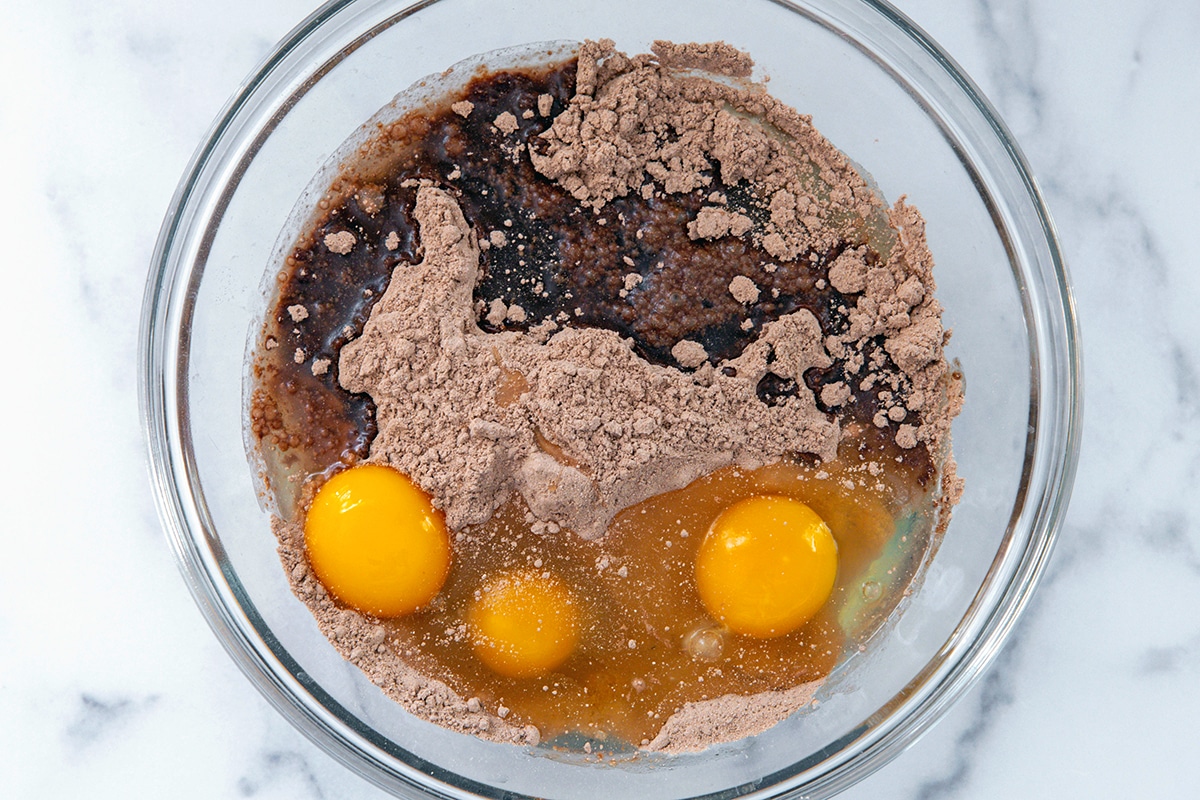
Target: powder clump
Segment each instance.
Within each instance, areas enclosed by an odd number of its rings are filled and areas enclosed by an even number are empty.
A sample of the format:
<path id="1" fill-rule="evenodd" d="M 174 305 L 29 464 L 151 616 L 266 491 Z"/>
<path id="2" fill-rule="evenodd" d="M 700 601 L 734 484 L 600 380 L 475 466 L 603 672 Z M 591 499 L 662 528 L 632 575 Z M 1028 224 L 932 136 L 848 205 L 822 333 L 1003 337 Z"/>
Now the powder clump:
<path id="1" fill-rule="evenodd" d="M 357 242 L 357 238 L 350 231 L 340 231 L 342 232 L 330 233 L 324 237 L 324 242 L 327 248 L 332 252 L 342 255 L 346 255 L 352 251 Z"/>
<path id="2" fill-rule="evenodd" d="M 753 280 L 746 276 L 738 275 L 733 278 L 729 285 L 729 290 L 731 294 L 739 303 L 746 304 L 751 304 L 758 301 L 760 294 L 760 290 Z"/>

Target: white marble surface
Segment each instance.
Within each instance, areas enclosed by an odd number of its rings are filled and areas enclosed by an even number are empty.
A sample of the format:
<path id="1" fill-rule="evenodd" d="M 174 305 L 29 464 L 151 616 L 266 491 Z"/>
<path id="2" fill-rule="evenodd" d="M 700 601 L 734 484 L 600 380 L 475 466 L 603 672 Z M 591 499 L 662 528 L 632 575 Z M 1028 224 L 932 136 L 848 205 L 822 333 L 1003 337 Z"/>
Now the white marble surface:
<path id="1" fill-rule="evenodd" d="M 382 794 L 323 754 L 279 717 L 239 673 L 210 633 L 180 579 L 150 500 L 135 393 L 137 324 L 146 269 L 159 224 L 188 158 L 225 99 L 271 46 L 311 9 L 307 0 L 177 2 L 50 0 L 8 4 L 0 34 L 0 123 L 4 291 L 0 296 L 6 362 L 0 572 L 0 794 L 7 798 L 381 798 Z M 1200 377 L 1200 278 L 1194 241 L 1200 166 L 1194 145 L 1200 125 L 1200 6 L 1193 0 L 905 0 L 899 4 L 968 70 L 1013 128 L 1045 190 L 1070 262 L 1084 337 L 1087 389 L 1084 446 L 1074 498 L 1049 574 L 1013 638 L 985 679 L 924 740 L 846 795 L 850 798 L 1191 798 L 1200 794 L 1196 742 L 1200 724 Z"/>

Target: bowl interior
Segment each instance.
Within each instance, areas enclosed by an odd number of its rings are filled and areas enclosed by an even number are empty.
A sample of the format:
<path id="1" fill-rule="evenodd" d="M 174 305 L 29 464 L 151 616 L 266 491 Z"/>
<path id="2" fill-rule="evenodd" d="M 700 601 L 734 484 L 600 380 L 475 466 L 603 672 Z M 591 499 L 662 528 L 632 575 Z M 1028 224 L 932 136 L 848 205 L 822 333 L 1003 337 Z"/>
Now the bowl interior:
<path id="1" fill-rule="evenodd" d="M 155 475 L 185 573 L 204 611 L 236 660 L 285 715 L 326 748 L 383 787 L 449 796 L 668 797 L 767 795 L 802 786 L 814 797 L 839 789 L 909 744 L 986 663 L 1021 606 L 1044 558 L 1073 461 L 1074 367 L 1072 324 L 1053 235 L 1021 160 L 969 85 L 888 8 L 854 0 L 803 3 L 615 0 L 600 4 L 571 0 L 509 4 L 473 0 L 332 3 L 302 25 L 233 101 L 181 187 L 176 214 L 168 220 L 148 295 L 147 398 Z M 472 55 L 522 43 L 612 37 L 625 52 L 645 52 L 653 40 L 727 41 L 751 53 L 774 95 L 814 118 L 817 128 L 870 175 L 889 202 L 903 195 L 924 214 L 946 326 L 955 332 L 947 351 L 966 374 L 966 406 L 952 428 L 955 451 L 967 488 L 940 549 L 896 618 L 825 683 L 817 705 L 761 735 L 693 755 L 620 757 L 600 765 L 578 755 L 492 744 L 444 730 L 406 714 L 334 651 L 286 583 L 269 526 L 270 502 L 261 495 L 244 439 L 248 342 L 259 330 L 294 205 L 345 140 L 401 90 Z"/>

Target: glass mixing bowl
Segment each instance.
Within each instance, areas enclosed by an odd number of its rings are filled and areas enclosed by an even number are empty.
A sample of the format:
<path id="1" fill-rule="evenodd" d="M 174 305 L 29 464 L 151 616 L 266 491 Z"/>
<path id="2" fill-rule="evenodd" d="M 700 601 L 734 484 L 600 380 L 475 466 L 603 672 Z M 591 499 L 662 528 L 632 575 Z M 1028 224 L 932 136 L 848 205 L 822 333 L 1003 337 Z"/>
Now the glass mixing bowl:
<path id="1" fill-rule="evenodd" d="M 302 21 L 236 93 L 191 162 L 168 211 L 152 263 L 142 319 L 141 402 L 159 508 L 185 578 L 210 625 L 244 673 L 289 721 L 352 770 L 402 797 L 549 798 L 826 797 L 862 778 L 913 743 L 973 683 L 996 655 L 1040 578 L 1066 505 L 1077 457 L 1081 394 L 1078 343 L 1067 278 L 1051 221 L 1021 152 L 975 86 L 929 38 L 888 4 L 866 0 L 557 0 L 497 2 L 493 0 L 336 0 Z M 890 623 L 825 682 L 818 706 L 759 735 L 690 755 L 642 755 L 600 763 L 570 752 L 493 744 L 438 728 L 408 715 L 339 656 L 289 589 L 246 447 L 248 343 L 261 328 L 279 235 L 312 180 L 347 137 L 403 89 L 470 56 L 525 43 L 611 37 L 625 52 L 645 52 L 654 39 L 729 42 L 751 53 L 774 95 L 808 115 L 831 141 L 865 169 L 889 201 L 905 194 L 924 214 L 947 326 L 955 331 L 947 352 L 966 373 L 966 405 L 952 432 L 965 495 L 927 572 Z"/>

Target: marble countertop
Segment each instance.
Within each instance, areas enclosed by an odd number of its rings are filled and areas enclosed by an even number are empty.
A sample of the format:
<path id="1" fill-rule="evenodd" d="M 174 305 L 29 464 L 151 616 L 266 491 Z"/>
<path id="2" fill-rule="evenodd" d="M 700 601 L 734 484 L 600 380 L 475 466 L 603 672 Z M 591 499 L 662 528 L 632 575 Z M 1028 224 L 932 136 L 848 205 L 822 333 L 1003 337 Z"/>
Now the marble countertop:
<path id="1" fill-rule="evenodd" d="M 0 532 L 0 795 L 12 798 L 383 798 L 382 793 L 335 762 L 288 725 L 242 677 L 201 618 L 180 577 L 150 498 L 136 398 L 137 325 L 147 265 L 163 214 L 191 153 L 228 96 L 278 39 L 311 10 L 309 0 L 178 2 L 48 0 L 10 4 L 0 34 L 0 140 L 3 144 L 4 293 L 0 297 L 6 350 L 9 420 L 0 493 L 7 521 Z M 843 796 L 932 799 L 1196 797 L 1200 682 L 1200 453 L 1200 272 L 1195 263 L 1200 164 L 1194 147 L 1200 124 L 1200 6 L 1192 0 L 962 0 L 903 0 L 897 4 L 965 66 L 1013 129 L 1046 193 L 1070 263 L 1084 340 L 1087 390 L 1083 449 L 1074 496 L 1048 575 L 1011 640 L 984 679 L 921 742 Z"/>

